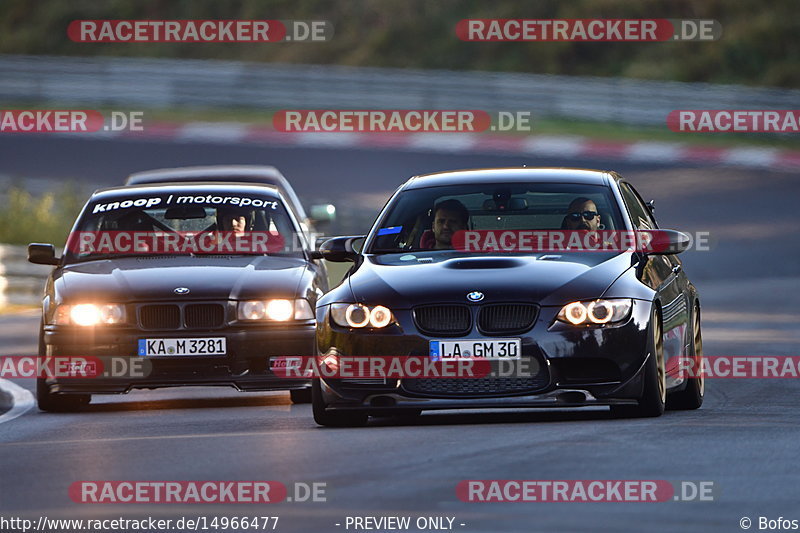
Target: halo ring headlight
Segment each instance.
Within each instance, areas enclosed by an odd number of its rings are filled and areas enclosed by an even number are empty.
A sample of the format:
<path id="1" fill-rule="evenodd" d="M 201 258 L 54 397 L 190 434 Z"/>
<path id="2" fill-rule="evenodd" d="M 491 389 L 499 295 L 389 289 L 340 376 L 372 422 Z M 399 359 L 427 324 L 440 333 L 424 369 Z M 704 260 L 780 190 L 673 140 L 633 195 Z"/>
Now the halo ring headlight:
<path id="1" fill-rule="evenodd" d="M 369 321 L 371 326 L 377 328 L 382 328 L 386 326 L 391 323 L 392 319 L 392 314 L 390 310 L 384 306 L 378 305 L 372 309 L 369 315 Z"/>
<path id="2" fill-rule="evenodd" d="M 580 302 L 573 302 L 564 307 L 565 318 L 571 323 L 575 325 L 579 325 L 585 321 L 587 317 L 587 311 L 585 306 Z"/>
<path id="3" fill-rule="evenodd" d="M 361 304 L 350 304 L 347 308 L 345 314 L 346 320 L 351 327 L 358 328 L 365 327 L 370 321 L 370 317 L 371 315 L 368 308 Z"/>
<path id="4" fill-rule="evenodd" d="M 592 322 L 599 324 L 604 324 L 610 322 L 614 314 L 614 307 L 610 302 L 603 300 L 590 302 L 587 309 L 589 318 Z M 599 314 L 597 312 L 602 309 Z"/>
<path id="5" fill-rule="evenodd" d="M 557 320 L 576 326 L 602 326 L 622 323 L 629 317 L 633 306 L 633 300 L 629 298 L 611 298 L 580 301 L 574 301 L 563 306 L 557 315 Z"/>

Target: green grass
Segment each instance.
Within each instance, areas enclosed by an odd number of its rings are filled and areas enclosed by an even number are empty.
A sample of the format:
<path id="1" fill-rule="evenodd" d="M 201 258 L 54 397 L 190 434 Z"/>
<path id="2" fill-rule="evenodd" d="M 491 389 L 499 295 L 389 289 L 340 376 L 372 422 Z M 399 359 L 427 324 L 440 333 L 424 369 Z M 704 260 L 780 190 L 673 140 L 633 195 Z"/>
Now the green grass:
<path id="1" fill-rule="evenodd" d="M 534 115 L 532 131 L 518 132 L 508 132 L 507 135 L 573 135 L 607 141 L 618 141 L 622 142 L 641 141 L 667 142 L 703 145 L 714 147 L 769 147 L 787 149 L 800 149 L 800 135 L 794 134 L 700 133 L 677 133 L 668 129 L 665 122 L 662 127 L 628 126 L 620 123 L 584 121 L 551 118 L 537 119 Z M 167 110 L 143 110 L 145 129 L 148 122 L 188 122 L 192 121 L 223 122 L 234 122 L 257 126 L 271 127 L 275 109 L 245 109 L 241 108 L 221 109 L 186 109 L 172 108 Z M 106 115 L 110 110 L 99 109 Z"/>
<path id="2" fill-rule="evenodd" d="M 751 146 L 791 149 L 800 149 L 800 135 L 794 134 L 775 135 L 763 134 L 721 133 L 679 133 L 669 130 L 665 124 L 663 128 L 625 126 L 621 124 L 577 121 L 543 119 L 534 128 L 534 133 L 561 135 L 576 135 L 608 141 L 658 141 L 722 147 Z"/>
<path id="3" fill-rule="evenodd" d="M 339 285 L 347 271 L 353 266 L 353 262 L 333 262 L 325 261 L 328 275 L 329 286 L 331 289 Z"/>
<path id="4" fill-rule="evenodd" d="M 76 184 L 66 183 L 60 187 L 39 195 L 32 194 L 20 185 L 12 185 L 4 194 L 0 211 L 0 243 L 24 245 L 33 242 L 51 243 L 59 247 L 65 243 L 70 230 L 87 197 Z"/>
<path id="5" fill-rule="evenodd" d="M 607 141 L 629 142 L 636 141 L 668 142 L 717 147 L 767 147 L 785 149 L 800 149 L 800 134 L 730 133 L 679 133 L 669 130 L 666 125 L 666 118 L 663 127 L 629 126 L 620 123 L 573 120 L 553 118 L 537 119 L 534 115 L 532 131 L 507 132 L 508 135 L 572 135 Z M 131 109 L 143 112 L 145 130 L 149 122 L 235 122 L 254 126 L 271 127 L 273 115 L 278 109 L 220 108 L 209 109 L 201 108 Z M 41 103 L 15 104 L 2 109 L 42 108 L 55 109 L 85 109 L 85 104 L 61 102 L 57 104 L 49 103 L 44 107 Z M 96 108 L 107 117 L 112 110 L 118 111 L 120 107 L 108 108 Z"/>
<path id="6" fill-rule="evenodd" d="M 547 118 L 538 120 L 534 116 L 532 132 L 509 132 L 508 135 L 574 135 L 602 140 L 626 142 L 635 141 L 655 141 L 694 144 L 720 147 L 749 146 L 772 147 L 790 149 L 800 149 L 800 136 L 789 134 L 780 135 L 732 133 L 677 133 L 668 129 L 665 122 L 664 127 L 638 127 L 608 122 L 597 122 Z M 145 111 L 145 125 L 147 120 L 185 122 L 189 121 L 232 122 L 271 127 L 274 110 L 262 109 L 218 109 L 182 110 L 173 108 L 169 110 L 157 110 Z"/>

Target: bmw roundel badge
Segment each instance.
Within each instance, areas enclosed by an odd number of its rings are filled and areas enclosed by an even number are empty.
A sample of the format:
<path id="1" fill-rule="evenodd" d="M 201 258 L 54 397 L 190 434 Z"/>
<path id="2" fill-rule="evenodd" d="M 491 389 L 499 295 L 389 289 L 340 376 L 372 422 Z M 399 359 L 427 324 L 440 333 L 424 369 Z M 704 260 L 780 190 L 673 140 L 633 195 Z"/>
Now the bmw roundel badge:
<path id="1" fill-rule="evenodd" d="M 484 299 L 484 295 L 482 292 L 478 291 L 473 291 L 467 294 L 467 299 L 470 301 L 474 302 L 478 302 Z"/>

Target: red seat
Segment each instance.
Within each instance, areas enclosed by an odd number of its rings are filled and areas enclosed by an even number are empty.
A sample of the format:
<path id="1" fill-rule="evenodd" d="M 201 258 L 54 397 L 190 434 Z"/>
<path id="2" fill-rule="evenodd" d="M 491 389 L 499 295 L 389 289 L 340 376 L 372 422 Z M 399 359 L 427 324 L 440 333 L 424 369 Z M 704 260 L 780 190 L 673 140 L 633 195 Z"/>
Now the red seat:
<path id="1" fill-rule="evenodd" d="M 435 245 L 435 238 L 432 230 L 428 229 L 423 232 L 420 238 L 419 247 L 423 249 L 433 249 Z"/>

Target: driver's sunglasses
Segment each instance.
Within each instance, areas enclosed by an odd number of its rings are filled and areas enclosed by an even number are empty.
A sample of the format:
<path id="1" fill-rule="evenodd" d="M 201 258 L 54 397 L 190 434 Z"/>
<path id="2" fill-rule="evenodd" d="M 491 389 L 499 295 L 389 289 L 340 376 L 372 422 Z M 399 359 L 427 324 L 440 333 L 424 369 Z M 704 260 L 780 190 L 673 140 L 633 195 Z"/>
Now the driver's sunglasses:
<path id="1" fill-rule="evenodd" d="M 581 213 L 570 213 L 567 215 L 570 220 L 575 222 L 579 221 L 582 217 L 586 220 L 593 220 L 597 216 L 599 216 L 599 213 L 592 211 L 584 211 Z"/>

